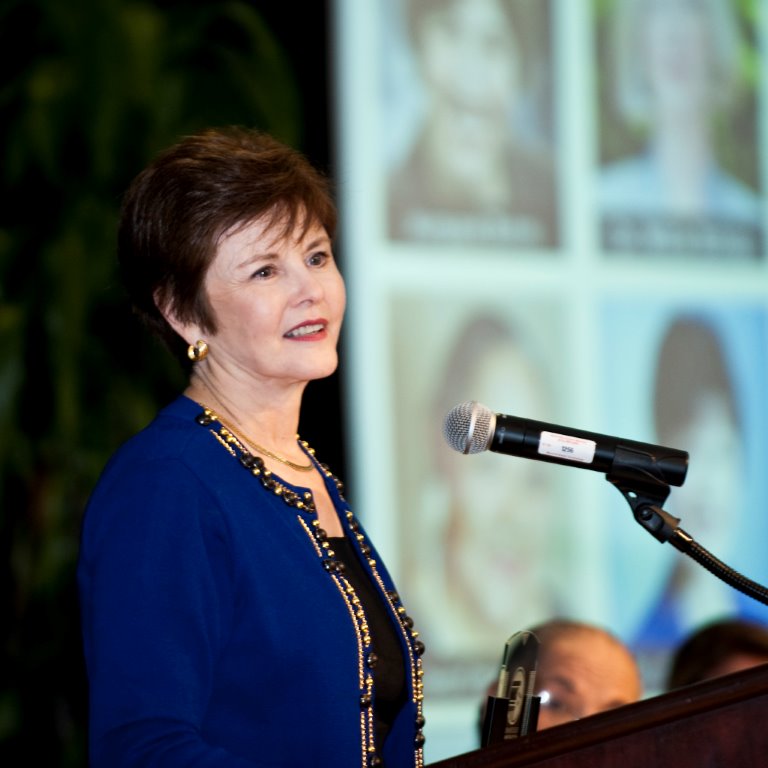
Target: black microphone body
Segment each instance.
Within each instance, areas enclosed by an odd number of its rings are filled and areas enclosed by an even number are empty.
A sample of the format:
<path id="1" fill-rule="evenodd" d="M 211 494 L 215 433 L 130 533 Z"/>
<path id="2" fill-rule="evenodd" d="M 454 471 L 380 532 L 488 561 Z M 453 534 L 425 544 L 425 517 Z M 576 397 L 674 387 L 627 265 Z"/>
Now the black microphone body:
<path id="1" fill-rule="evenodd" d="M 612 479 L 638 479 L 656 483 L 679 486 L 683 484 L 687 471 L 689 454 L 684 451 L 502 414 L 494 414 L 478 403 L 470 402 L 457 406 L 448 414 L 444 427 L 445 438 L 454 449 L 464 453 L 474 453 L 485 450 L 552 463 L 581 467 L 604 473 Z"/>
<path id="2" fill-rule="evenodd" d="M 518 417 L 496 414 L 496 426 L 488 449 L 494 452 L 515 455 L 553 463 L 581 466 L 613 476 L 629 471 L 646 475 L 666 484 L 678 486 L 683 484 L 687 470 L 688 454 L 682 451 L 587 431 L 573 429 Z M 590 443 L 594 444 L 591 460 L 579 459 L 579 449 Z"/>

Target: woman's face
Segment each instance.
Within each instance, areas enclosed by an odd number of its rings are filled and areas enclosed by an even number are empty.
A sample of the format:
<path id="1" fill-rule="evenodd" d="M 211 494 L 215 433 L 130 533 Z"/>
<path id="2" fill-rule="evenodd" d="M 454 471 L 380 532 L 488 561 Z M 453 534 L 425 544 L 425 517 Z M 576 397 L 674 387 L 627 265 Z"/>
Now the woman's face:
<path id="1" fill-rule="evenodd" d="M 498 0 L 454 0 L 433 11 L 423 20 L 418 34 L 420 59 L 424 80 L 429 93 L 433 121 L 438 123 L 449 148 L 470 158 L 478 154 L 487 154 L 509 139 L 509 111 L 517 77 L 517 50 L 509 19 Z"/>
<path id="2" fill-rule="evenodd" d="M 712 51 L 713 43 L 708 12 L 700 0 L 647 0 L 641 43 L 645 55 L 649 88 L 652 101 L 658 112 L 689 112 L 708 107 L 712 89 Z"/>
<path id="3" fill-rule="evenodd" d="M 291 384 L 329 376 L 337 366 L 337 346 L 345 305 L 345 287 L 333 257 L 330 240 L 324 228 L 316 223 L 296 239 L 277 237 L 260 219 L 223 236 L 204 282 L 204 288 L 217 324 L 217 331 L 213 334 L 190 327 L 191 337 L 206 339 L 210 347 L 209 363 L 225 370 L 232 376 L 269 383 Z"/>
<path id="4" fill-rule="evenodd" d="M 550 608 L 546 595 L 551 583 L 551 532 L 554 498 L 551 467 L 535 461 L 486 452 L 477 455 L 453 457 L 452 485 L 455 513 L 452 539 L 448 544 L 455 588 L 485 621 L 500 628 L 529 624 L 541 618 Z M 516 346 L 505 342 L 485 356 L 476 370 L 471 391 L 492 410 L 503 410 L 506 403 L 513 413 L 534 417 L 543 413 L 547 406 L 542 378 Z"/>

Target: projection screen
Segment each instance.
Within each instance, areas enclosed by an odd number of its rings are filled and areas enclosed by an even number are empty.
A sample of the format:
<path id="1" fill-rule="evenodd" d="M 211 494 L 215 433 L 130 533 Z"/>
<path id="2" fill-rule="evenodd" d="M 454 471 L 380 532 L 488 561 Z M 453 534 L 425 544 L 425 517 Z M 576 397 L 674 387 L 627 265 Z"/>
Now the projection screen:
<path id="1" fill-rule="evenodd" d="M 710 0 L 337 0 L 334 9 L 337 183 L 342 225 L 340 246 L 349 297 L 342 361 L 348 412 L 349 495 L 391 570 L 426 646 L 427 762 L 476 748 L 478 708 L 510 635 L 555 615 L 600 623 L 627 641 L 641 661 L 647 696 L 661 691 L 671 651 L 687 632 L 711 618 L 740 614 L 768 622 L 768 612 L 638 526 L 625 499 L 599 474 L 486 452 L 468 457 L 450 450 L 440 434 L 447 411 L 473 399 L 499 412 L 689 451 L 689 476 L 663 505 L 702 546 L 754 581 L 768 583 L 768 476 L 764 449 L 768 426 L 768 279 L 766 262 L 765 19 L 759 2 Z"/>

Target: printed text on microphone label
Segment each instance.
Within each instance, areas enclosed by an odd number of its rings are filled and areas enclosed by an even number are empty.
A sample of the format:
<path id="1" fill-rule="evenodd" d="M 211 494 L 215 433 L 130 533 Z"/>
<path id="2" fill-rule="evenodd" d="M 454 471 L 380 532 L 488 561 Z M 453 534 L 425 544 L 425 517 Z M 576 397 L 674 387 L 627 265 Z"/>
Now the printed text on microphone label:
<path id="1" fill-rule="evenodd" d="M 593 461 L 597 444 L 590 440 L 544 431 L 540 435 L 538 453 L 546 456 L 557 457 L 570 461 L 587 464 Z"/>

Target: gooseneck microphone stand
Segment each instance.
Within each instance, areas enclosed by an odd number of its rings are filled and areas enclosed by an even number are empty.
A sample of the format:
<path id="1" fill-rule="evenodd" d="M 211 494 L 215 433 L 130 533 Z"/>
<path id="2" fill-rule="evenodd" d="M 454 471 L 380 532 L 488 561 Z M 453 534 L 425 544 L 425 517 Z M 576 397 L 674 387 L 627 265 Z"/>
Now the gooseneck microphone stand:
<path id="1" fill-rule="evenodd" d="M 640 477 L 607 474 L 606 479 L 618 489 L 629 503 L 636 521 L 662 543 L 668 542 L 681 552 L 687 555 L 718 578 L 732 587 L 763 604 L 768 606 L 768 589 L 760 584 L 749 579 L 725 564 L 700 545 L 687 533 L 679 527 L 680 519 L 669 514 L 662 507 L 670 492 L 670 486 L 651 476 Z"/>

